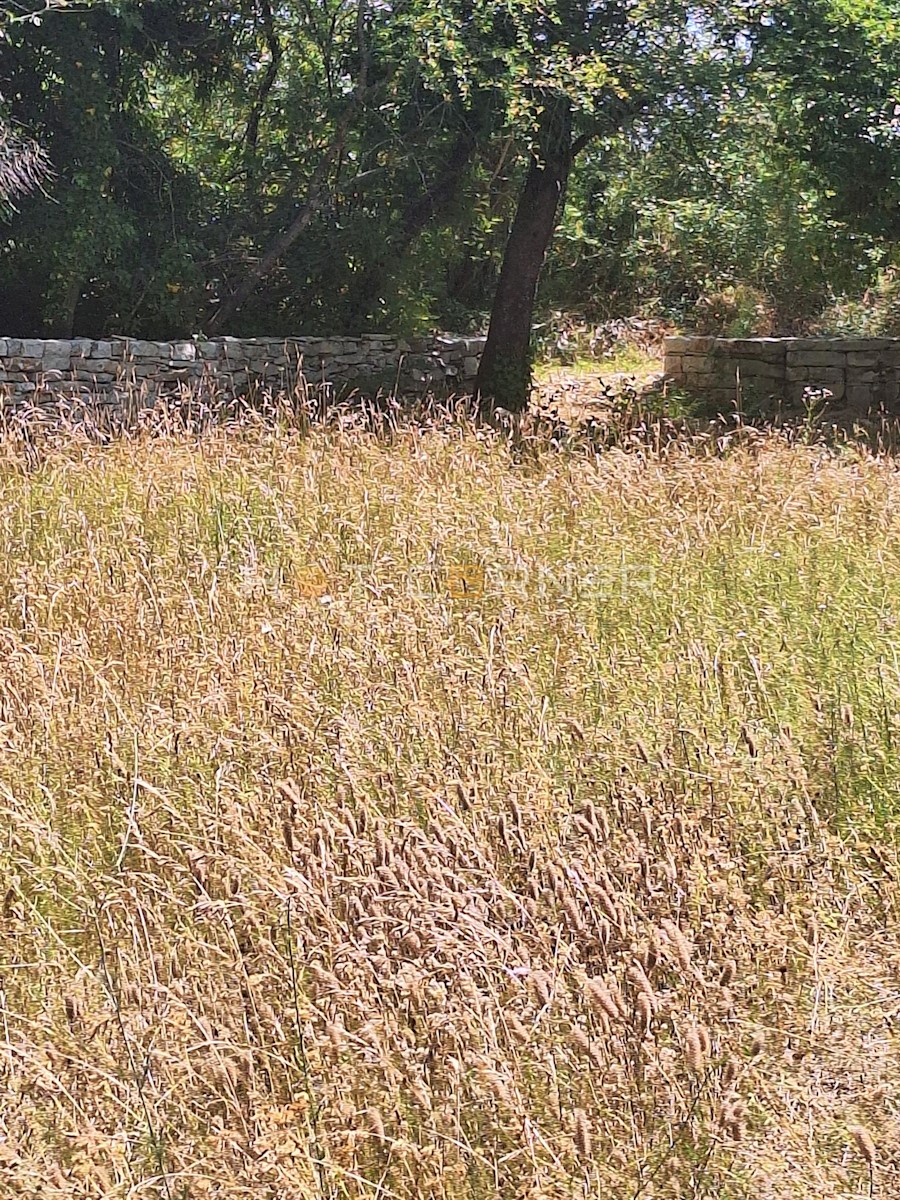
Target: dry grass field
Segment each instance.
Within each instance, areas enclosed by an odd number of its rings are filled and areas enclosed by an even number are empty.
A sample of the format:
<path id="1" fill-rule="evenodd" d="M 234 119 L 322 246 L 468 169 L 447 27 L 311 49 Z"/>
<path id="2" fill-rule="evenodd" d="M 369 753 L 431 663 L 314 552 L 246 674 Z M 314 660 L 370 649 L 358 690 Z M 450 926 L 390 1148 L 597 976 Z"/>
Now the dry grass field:
<path id="1" fill-rule="evenodd" d="M 775 434 L 720 447 L 641 446 L 602 453 L 451 427 L 378 436 L 336 427 L 306 434 L 261 425 L 92 443 L 74 436 L 27 455 L 9 438 L 0 451 L 0 1196 L 293 1200 L 353 1197 L 665 1200 L 849 1200 L 900 1193 L 900 861 L 900 479 L 894 462 L 855 449 L 792 444 Z"/>

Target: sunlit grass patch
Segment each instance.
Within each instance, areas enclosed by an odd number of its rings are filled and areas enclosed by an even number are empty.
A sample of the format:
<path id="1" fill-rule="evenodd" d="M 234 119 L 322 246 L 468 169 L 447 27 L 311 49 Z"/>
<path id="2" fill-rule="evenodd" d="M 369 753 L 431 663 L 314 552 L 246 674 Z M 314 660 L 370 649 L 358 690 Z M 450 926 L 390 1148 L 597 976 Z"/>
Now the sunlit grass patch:
<path id="1" fill-rule="evenodd" d="M 890 462 L 762 437 L 722 455 L 532 448 L 474 429 L 397 432 L 390 440 L 336 430 L 306 436 L 260 427 L 242 434 L 219 432 L 53 447 L 27 469 L 10 455 L 0 461 L 0 807 L 3 811 L 1 1163 L 18 1194 L 133 1196 L 469 1196 L 842 1197 L 867 1195 L 870 1169 L 849 1129 L 860 1122 L 875 1138 L 878 1188 L 895 1187 L 896 967 L 900 558 L 897 473 Z"/>

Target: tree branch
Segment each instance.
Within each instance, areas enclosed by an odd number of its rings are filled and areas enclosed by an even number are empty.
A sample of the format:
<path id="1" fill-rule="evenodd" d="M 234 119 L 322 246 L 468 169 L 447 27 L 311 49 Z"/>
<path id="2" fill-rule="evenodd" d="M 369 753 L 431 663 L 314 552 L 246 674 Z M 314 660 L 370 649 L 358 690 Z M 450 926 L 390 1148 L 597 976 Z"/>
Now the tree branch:
<path id="1" fill-rule="evenodd" d="M 259 0 L 266 44 L 269 51 L 270 59 L 260 83 L 254 103 L 247 121 L 245 133 L 245 144 L 248 150 L 255 151 L 258 139 L 260 121 L 269 95 L 276 81 L 283 51 L 276 32 L 273 13 L 269 0 Z"/>

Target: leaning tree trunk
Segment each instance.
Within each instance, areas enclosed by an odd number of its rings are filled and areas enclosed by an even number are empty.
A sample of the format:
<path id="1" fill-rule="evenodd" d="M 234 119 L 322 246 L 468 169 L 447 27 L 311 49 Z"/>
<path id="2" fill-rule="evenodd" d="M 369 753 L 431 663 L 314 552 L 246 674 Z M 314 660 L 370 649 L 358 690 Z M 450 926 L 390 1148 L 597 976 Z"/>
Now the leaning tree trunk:
<path id="1" fill-rule="evenodd" d="M 519 413 L 527 407 L 531 386 L 531 328 L 536 290 L 543 263 L 554 232 L 573 157 L 571 109 L 568 99 L 548 100 L 543 120 L 537 155 L 532 155 L 505 252 L 492 309 L 488 334 L 476 381 L 476 393 L 481 412 L 487 414 L 498 406 Z"/>

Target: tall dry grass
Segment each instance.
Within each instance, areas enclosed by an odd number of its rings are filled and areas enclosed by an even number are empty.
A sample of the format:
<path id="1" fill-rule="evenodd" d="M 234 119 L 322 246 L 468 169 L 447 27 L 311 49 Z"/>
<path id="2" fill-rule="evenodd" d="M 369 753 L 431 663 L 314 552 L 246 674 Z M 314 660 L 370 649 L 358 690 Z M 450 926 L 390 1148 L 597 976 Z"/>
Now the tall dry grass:
<path id="1" fill-rule="evenodd" d="M 763 438 L 725 453 L 562 450 L 459 427 L 376 436 L 338 427 L 301 437 L 281 427 L 245 426 L 91 442 L 73 436 L 22 452 L 9 437 L 0 456 L 0 864 L 0 1195 L 49 1197 L 416 1197 L 843 1198 L 898 1194 L 898 1155 L 898 643 L 900 484 L 893 462 Z"/>

